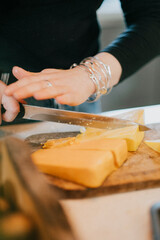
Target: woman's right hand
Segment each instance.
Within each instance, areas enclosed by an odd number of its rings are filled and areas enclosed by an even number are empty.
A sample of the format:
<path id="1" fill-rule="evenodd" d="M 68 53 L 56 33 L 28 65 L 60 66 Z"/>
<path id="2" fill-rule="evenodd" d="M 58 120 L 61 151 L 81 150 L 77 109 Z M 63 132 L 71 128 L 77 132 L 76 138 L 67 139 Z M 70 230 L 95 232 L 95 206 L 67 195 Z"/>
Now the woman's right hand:
<path id="1" fill-rule="evenodd" d="M 2 123 L 2 119 L 7 122 L 9 122 L 13 121 L 16 117 L 20 110 L 20 108 L 19 104 L 17 100 L 11 96 L 6 96 L 4 93 L 6 87 L 6 83 L 5 85 L 1 80 L 0 83 L 0 109 L 1 111 L 1 106 L 2 104 L 6 111 L 4 112 L 6 113 L 0 114 L 0 124 Z"/>

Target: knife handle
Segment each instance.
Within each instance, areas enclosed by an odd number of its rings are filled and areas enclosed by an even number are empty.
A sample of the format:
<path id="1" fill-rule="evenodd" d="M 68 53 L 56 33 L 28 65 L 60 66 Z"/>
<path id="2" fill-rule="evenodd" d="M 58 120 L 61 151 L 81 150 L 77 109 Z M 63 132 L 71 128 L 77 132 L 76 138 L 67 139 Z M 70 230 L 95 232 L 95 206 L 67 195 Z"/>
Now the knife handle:
<path id="1" fill-rule="evenodd" d="M 22 119 L 25 114 L 25 110 L 23 104 L 19 102 L 20 107 L 20 111 L 14 120 L 18 119 Z M 2 104 L 1 106 L 1 114 L 5 113 L 6 110 L 3 106 Z"/>

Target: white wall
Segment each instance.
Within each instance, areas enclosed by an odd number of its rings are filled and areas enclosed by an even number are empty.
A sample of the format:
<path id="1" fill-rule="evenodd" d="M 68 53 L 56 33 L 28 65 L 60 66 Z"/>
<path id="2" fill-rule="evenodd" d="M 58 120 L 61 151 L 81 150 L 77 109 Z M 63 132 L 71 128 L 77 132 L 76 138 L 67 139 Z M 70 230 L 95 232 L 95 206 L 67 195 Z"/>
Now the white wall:
<path id="1" fill-rule="evenodd" d="M 111 110 L 131 107 L 135 107 L 156 104 L 160 104 L 160 58 L 156 58 L 149 63 L 136 73 L 117 86 L 113 88 L 112 92 L 108 95 L 102 97 L 102 111 L 106 111 Z M 122 32 L 125 27 L 123 19 L 123 15 L 121 10 L 120 5 L 118 0 L 106 0 L 98 11 L 98 19 L 99 19 L 102 31 L 101 34 L 101 49 L 108 44 Z"/>

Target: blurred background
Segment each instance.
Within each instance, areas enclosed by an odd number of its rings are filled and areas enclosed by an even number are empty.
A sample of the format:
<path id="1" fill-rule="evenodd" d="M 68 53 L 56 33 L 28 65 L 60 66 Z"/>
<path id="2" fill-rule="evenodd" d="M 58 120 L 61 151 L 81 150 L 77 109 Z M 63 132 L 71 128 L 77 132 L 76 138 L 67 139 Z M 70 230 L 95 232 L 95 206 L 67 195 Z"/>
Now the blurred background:
<path id="1" fill-rule="evenodd" d="M 102 103 L 102 111 L 108 111 L 118 109 L 144 106 L 149 105 L 160 104 L 160 56 L 150 62 L 133 75 L 112 89 L 112 91 L 109 95 L 103 96 L 101 101 Z M 101 48 L 107 45 L 119 35 L 125 28 L 125 24 L 123 19 L 123 15 L 120 4 L 120 0 L 105 0 L 100 8 L 97 13 L 98 17 L 101 27 L 101 34 L 100 38 L 101 44 Z"/>

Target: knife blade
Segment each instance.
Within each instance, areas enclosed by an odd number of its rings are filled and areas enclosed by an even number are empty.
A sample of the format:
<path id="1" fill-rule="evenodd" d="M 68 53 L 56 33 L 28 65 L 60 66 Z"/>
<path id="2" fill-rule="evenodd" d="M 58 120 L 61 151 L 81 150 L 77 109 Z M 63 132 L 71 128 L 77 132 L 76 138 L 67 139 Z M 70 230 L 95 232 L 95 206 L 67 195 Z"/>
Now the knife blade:
<path id="1" fill-rule="evenodd" d="M 98 128 L 105 129 L 109 130 L 119 128 L 136 125 L 138 125 L 140 131 L 144 131 L 151 130 L 151 129 L 144 125 L 139 124 L 128 120 L 118 119 L 119 118 L 108 117 L 96 114 L 91 114 L 80 112 L 73 111 L 69 111 L 58 109 L 34 106 L 20 103 L 20 111 L 16 118 L 19 119 L 23 118 L 24 119 L 34 120 L 47 121 L 55 122 L 59 123 L 63 123 L 80 126 Z M 2 108 L 1 112 L 3 113 L 5 111 L 3 107 Z"/>

